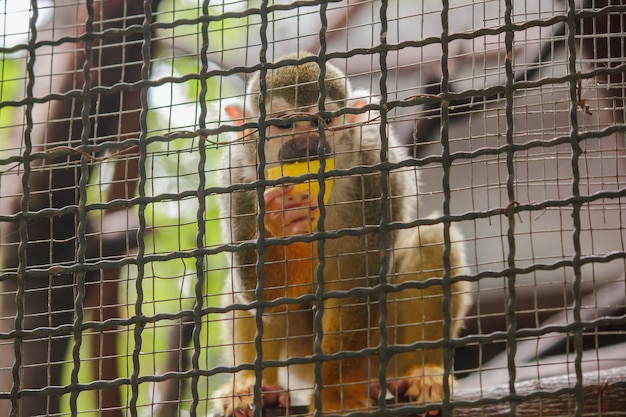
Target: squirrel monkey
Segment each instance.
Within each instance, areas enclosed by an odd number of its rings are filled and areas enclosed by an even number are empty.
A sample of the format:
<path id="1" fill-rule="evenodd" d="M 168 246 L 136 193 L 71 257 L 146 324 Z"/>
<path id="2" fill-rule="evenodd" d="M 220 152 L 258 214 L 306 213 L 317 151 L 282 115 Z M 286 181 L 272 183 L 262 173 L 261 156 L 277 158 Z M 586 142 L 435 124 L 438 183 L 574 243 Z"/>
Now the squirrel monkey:
<path id="1" fill-rule="evenodd" d="M 387 282 L 393 284 L 422 281 L 443 276 L 443 225 L 394 229 L 386 234 L 386 258 L 382 256 L 381 233 L 377 228 L 381 219 L 381 169 L 373 167 L 381 162 L 380 125 L 374 123 L 367 112 L 336 115 L 337 110 L 348 107 L 360 110 L 370 99 L 352 90 L 346 76 L 334 66 L 326 63 L 324 112 L 318 108 L 320 67 L 314 61 L 267 70 L 266 119 L 270 120 L 265 133 L 264 154 L 267 179 L 319 172 L 319 154 L 324 155 L 326 168 L 347 169 L 359 166 L 373 168 L 367 172 L 349 175 L 325 176 L 325 195 L 319 199 L 319 181 L 316 175 L 308 180 L 265 188 L 263 196 L 265 237 L 278 238 L 315 232 L 319 226 L 319 202 L 325 202 L 325 231 L 353 231 L 324 239 L 323 293 L 372 288 L 380 282 L 381 260 L 388 259 Z M 257 286 L 261 284 L 264 301 L 271 301 L 286 297 L 303 297 L 300 304 L 277 303 L 263 309 L 263 361 L 306 358 L 314 354 L 314 303 L 311 298 L 318 286 L 318 241 L 264 245 L 262 264 L 263 280 L 257 278 L 258 249 L 243 248 L 232 253 L 229 286 L 232 302 L 249 303 L 256 301 Z M 379 391 L 377 358 L 353 353 L 379 344 L 379 296 L 355 292 L 323 298 L 321 349 L 326 356 L 348 351 L 353 355 L 323 362 L 321 368 L 321 400 L 323 413 L 345 413 L 368 408 Z M 387 337 L 390 345 L 407 345 L 421 341 L 436 341 L 443 337 L 443 288 L 439 283 L 422 289 L 410 288 L 387 293 Z M 443 396 L 443 355 L 441 347 L 404 351 L 392 357 L 387 366 L 387 386 L 394 395 L 421 403 L 441 400 Z M 262 373 L 262 402 L 264 406 L 286 406 L 290 397 L 304 397 L 313 413 L 314 364 L 310 362 L 278 367 L 265 366 Z M 240 190 L 222 196 L 221 205 L 225 240 L 234 244 L 257 239 L 257 190 Z M 393 222 L 410 222 L 418 218 L 417 195 L 418 173 L 413 167 L 390 169 L 388 177 L 388 218 Z M 225 185 L 247 184 L 257 181 L 259 134 L 246 128 L 240 141 L 230 144 L 222 180 Z M 256 309 L 238 310 L 224 328 L 232 338 L 235 365 L 252 364 L 255 359 Z M 253 411 L 254 370 L 238 371 L 218 392 L 226 416 L 251 416 Z M 260 77 L 258 72 L 249 81 L 245 102 L 227 104 L 225 111 L 234 123 L 255 122 L 259 117 Z M 452 336 L 456 336 L 470 302 L 469 288 L 467 282 L 460 281 L 451 285 Z M 452 274 L 466 273 L 463 247 L 453 227 L 451 260 Z M 406 159 L 405 150 L 395 136 L 389 133 L 388 160 L 393 163 Z M 301 53 L 286 56 L 282 59 L 299 59 L 310 55 Z M 320 123 L 325 131 L 325 141 L 319 137 Z"/>

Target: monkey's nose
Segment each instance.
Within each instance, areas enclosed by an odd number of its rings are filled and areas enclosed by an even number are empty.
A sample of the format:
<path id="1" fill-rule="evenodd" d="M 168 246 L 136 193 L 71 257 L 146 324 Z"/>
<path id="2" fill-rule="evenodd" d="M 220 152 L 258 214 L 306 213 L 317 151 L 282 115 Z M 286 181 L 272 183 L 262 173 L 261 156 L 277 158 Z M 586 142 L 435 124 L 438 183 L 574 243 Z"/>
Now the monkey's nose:
<path id="1" fill-rule="evenodd" d="M 279 160 L 284 163 L 287 162 L 306 161 L 316 159 L 318 159 L 318 149 L 320 142 L 319 136 L 314 135 L 303 135 L 294 137 L 283 144 L 279 152 Z M 330 156 L 331 152 L 331 148 L 329 142 L 324 142 L 324 152 L 326 156 Z"/>

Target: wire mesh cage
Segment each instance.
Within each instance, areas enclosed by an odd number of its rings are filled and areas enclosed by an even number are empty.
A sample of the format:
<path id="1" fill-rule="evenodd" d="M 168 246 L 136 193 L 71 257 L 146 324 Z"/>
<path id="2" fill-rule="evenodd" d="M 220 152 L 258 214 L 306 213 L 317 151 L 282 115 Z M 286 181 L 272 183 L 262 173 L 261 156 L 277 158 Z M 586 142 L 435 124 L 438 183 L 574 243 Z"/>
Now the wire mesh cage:
<path id="1" fill-rule="evenodd" d="M 626 196 L 625 122 L 626 72 L 626 6 L 621 0 L 495 1 L 318 1 L 71 0 L 16 2 L 2 1 L 0 112 L 0 415 L 28 417 L 46 415 L 150 416 L 205 415 L 251 416 L 344 414 L 581 416 L 623 415 L 626 404 L 626 323 L 625 252 L 622 203 Z"/>

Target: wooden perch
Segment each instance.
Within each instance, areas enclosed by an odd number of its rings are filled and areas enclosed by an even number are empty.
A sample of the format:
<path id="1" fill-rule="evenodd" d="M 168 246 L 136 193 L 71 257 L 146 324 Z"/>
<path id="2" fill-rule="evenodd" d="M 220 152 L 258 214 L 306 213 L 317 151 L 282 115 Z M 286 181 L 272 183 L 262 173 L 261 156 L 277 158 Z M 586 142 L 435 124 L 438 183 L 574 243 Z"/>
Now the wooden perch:
<path id="1" fill-rule="evenodd" d="M 455 392 L 454 401 L 459 407 L 455 409 L 453 415 L 466 417 L 481 416 L 508 415 L 514 402 L 516 403 L 516 413 L 517 417 L 530 416 L 558 416 L 573 415 L 575 411 L 577 398 L 581 394 L 576 391 L 575 386 L 576 379 L 574 375 L 563 375 L 544 379 L 540 381 L 532 380 L 521 382 L 515 385 L 516 390 L 515 395 L 510 395 L 508 384 L 491 387 L 471 389 Z M 588 372 L 583 374 L 582 400 L 584 416 L 601 416 L 607 413 L 622 412 L 614 415 L 626 415 L 626 366 L 598 372 Z M 477 405 L 463 406 L 470 402 Z"/>
<path id="2" fill-rule="evenodd" d="M 515 406 L 515 415 L 519 417 L 542 416 L 542 417 L 575 415 L 578 393 L 575 387 L 576 378 L 571 374 L 542 379 L 539 383 L 536 379 L 515 384 L 516 391 L 514 395 L 510 393 L 508 384 L 482 388 L 455 390 L 452 402 L 453 416 L 465 417 L 510 416 L 511 408 Z M 592 417 L 609 415 L 614 416 L 626 416 L 626 366 L 603 371 L 584 373 L 582 390 L 583 414 Z M 281 408 L 268 408 L 264 410 L 263 417 L 280 417 L 288 415 L 308 415 L 307 407 L 300 406 L 287 409 Z M 398 403 L 391 399 L 386 406 L 390 409 L 398 408 L 396 416 L 415 415 L 414 409 L 407 409 L 408 403 Z"/>

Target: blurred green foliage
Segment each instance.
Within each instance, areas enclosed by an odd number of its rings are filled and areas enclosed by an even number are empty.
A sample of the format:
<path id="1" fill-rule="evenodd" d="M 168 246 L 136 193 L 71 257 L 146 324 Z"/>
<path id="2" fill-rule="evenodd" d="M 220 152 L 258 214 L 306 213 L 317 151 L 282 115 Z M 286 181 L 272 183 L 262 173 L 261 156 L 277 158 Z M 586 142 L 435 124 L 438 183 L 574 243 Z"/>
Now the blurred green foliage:
<path id="1" fill-rule="evenodd" d="M 145 263 L 141 285 L 143 295 L 142 314 L 149 316 L 192 309 L 196 301 L 195 287 L 200 276 L 204 281 L 202 292 L 203 307 L 219 304 L 227 268 L 224 255 L 205 256 L 202 260 L 203 269 L 199 274 L 196 268 L 198 259 L 190 255 L 198 246 L 198 217 L 203 218 L 205 229 L 202 246 L 213 247 L 221 243 L 218 208 L 215 195 L 206 198 L 206 210 L 199 214 L 198 198 L 171 199 L 149 204 L 145 209 L 147 228 L 143 242 L 146 254 L 181 254 L 171 260 Z M 198 81 L 170 82 L 149 89 L 148 136 L 160 135 L 176 130 L 192 130 L 202 125 L 219 122 L 219 98 L 238 94 L 238 90 L 229 86 L 228 80 L 217 77 L 206 79 L 205 97 L 200 96 L 202 84 Z M 153 143 L 148 147 L 145 195 L 156 196 L 166 193 L 178 193 L 197 190 L 201 174 L 209 188 L 216 185 L 221 150 L 196 138 Z M 201 24 L 185 24 L 159 33 L 161 51 L 153 59 L 152 78 L 177 77 L 200 73 L 200 58 L 197 53 L 177 55 L 174 39 L 196 47 L 200 52 L 201 38 Z M 159 321 L 146 327 L 141 334 L 140 376 L 157 374 L 161 371 L 170 332 L 177 329 L 178 322 Z M 0 100 L 5 101 L 23 98 L 26 81 L 23 56 L 0 56 Z M 200 339 L 200 368 L 210 368 L 219 362 L 219 356 L 210 347 L 219 345 L 218 317 L 204 316 Z M 194 19 L 203 12 L 197 0 L 172 0 L 162 2 L 156 18 L 160 21 L 172 21 L 176 19 Z M 122 269 L 119 284 L 123 317 L 132 317 L 135 313 L 137 270 L 134 266 Z M 133 326 L 119 329 L 118 364 L 120 377 L 128 377 L 133 373 L 132 352 L 135 347 Z M 210 50 L 223 47 L 224 31 L 228 29 L 228 36 L 246 36 L 246 27 L 231 25 L 229 19 L 211 24 L 208 37 Z M 101 201 L 105 190 L 106 173 L 114 161 L 110 158 L 93 170 L 88 191 L 89 202 Z M 10 106 L 0 107 L 0 148 L 7 148 L 9 131 L 15 132 L 17 108 Z M 155 391 L 153 384 L 143 384 L 138 403 L 139 415 L 151 415 Z M 78 380 L 85 383 L 95 379 L 90 366 L 86 366 L 90 353 L 90 337 L 85 337 L 80 356 L 85 358 Z M 78 405 L 81 415 L 98 416 L 94 393 L 86 392 L 80 395 Z M 207 398 L 215 382 L 200 379 L 198 387 L 201 398 Z M 66 371 L 62 383 L 68 385 L 72 361 L 68 350 Z M 209 13 L 222 13 L 226 5 L 212 3 Z M 130 388 L 124 387 L 122 391 L 123 404 L 128 404 L 131 395 Z M 199 147 L 206 150 L 206 163 L 200 168 Z M 201 100 L 207 104 L 206 118 L 201 122 Z M 206 412 L 212 405 L 203 403 L 197 408 L 200 415 Z M 69 413 L 69 401 L 62 401 L 62 413 Z M 192 399 L 187 387 L 186 401 Z M 245 8 L 248 2 L 239 2 Z"/>

